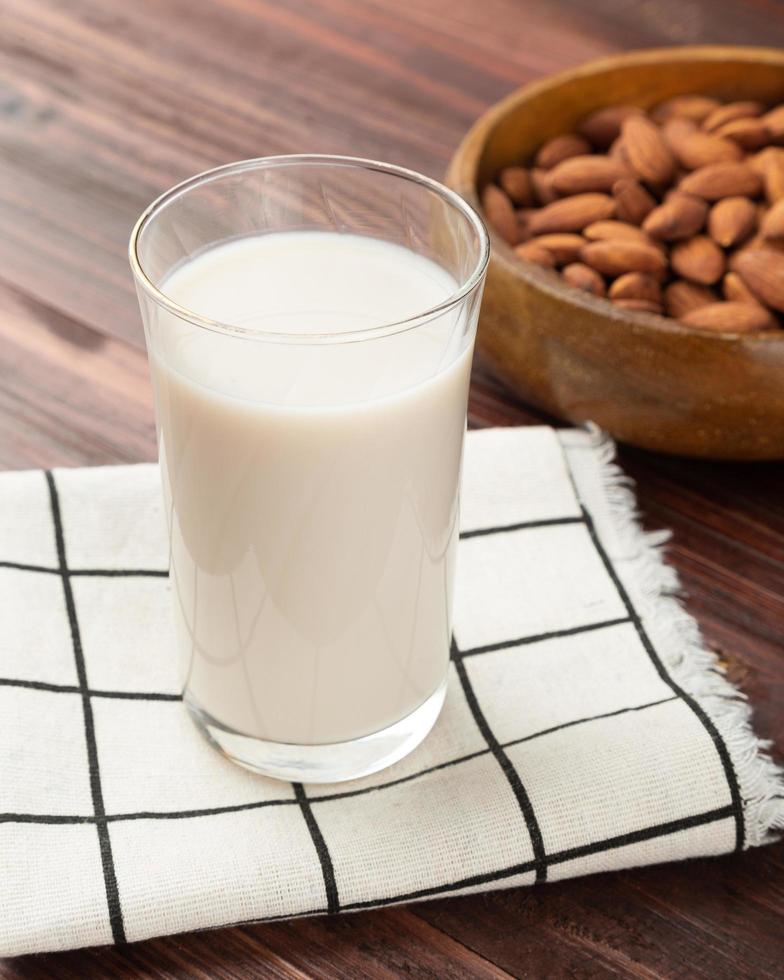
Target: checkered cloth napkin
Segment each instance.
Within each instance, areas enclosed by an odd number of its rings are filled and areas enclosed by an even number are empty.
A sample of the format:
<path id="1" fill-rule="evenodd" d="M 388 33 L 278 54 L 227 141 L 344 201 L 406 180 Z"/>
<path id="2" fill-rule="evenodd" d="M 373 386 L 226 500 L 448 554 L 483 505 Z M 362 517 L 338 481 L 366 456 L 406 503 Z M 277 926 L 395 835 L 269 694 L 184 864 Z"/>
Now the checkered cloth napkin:
<path id="1" fill-rule="evenodd" d="M 661 537 L 644 536 L 634 520 L 632 494 L 611 462 L 612 446 L 591 433 L 532 428 L 469 433 L 464 470 L 461 549 L 455 601 L 454 648 L 446 706 L 432 734 L 414 753 L 391 769 L 352 783 L 332 786 L 290 785 L 250 774 L 226 761 L 202 741 L 180 702 L 169 609 L 165 535 L 156 467 L 151 465 L 4 474 L 0 486 L 0 953 L 10 954 L 116 942 L 246 921 L 360 909 L 397 902 L 549 881 L 600 871 L 736 850 L 768 841 L 784 823 L 780 777 L 748 728 L 748 708 L 721 676 L 711 655 L 701 648 L 696 626 L 671 596 L 675 577 L 657 553 Z"/>

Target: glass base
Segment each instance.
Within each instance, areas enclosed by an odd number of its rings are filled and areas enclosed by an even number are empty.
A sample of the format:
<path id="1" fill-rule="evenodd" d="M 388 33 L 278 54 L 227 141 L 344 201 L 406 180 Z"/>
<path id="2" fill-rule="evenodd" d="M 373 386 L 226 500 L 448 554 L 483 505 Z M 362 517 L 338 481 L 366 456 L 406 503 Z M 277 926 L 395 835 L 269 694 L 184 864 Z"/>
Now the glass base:
<path id="1" fill-rule="evenodd" d="M 333 783 L 356 779 L 376 772 L 397 762 L 418 746 L 429 732 L 437 719 L 445 699 L 446 678 L 436 691 L 415 710 L 398 722 L 380 731 L 352 740 L 320 745 L 298 745 L 258 739 L 233 731 L 218 722 L 186 695 L 185 702 L 195 723 L 211 744 L 230 760 L 252 771 L 281 780 L 308 783 Z"/>

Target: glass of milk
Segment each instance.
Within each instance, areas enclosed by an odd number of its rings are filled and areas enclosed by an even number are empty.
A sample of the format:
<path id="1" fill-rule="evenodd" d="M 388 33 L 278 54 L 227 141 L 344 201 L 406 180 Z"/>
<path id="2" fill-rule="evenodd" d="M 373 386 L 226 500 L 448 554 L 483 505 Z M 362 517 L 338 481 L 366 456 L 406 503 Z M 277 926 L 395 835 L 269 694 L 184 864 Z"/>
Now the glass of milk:
<path id="1" fill-rule="evenodd" d="M 170 579 L 185 702 L 198 727 L 229 759 L 268 776 L 307 782 L 337 782 L 375 772 L 408 754 L 431 730 L 444 700 L 450 646 L 452 589 L 458 538 L 458 491 L 472 350 L 488 252 L 486 231 L 473 209 L 440 183 L 399 167 L 354 158 L 302 155 L 243 161 L 200 174 L 165 193 L 144 212 L 131 236 L 130 255 L 143 317 L 155 395 L 161 474 L 170 534 Z"/>

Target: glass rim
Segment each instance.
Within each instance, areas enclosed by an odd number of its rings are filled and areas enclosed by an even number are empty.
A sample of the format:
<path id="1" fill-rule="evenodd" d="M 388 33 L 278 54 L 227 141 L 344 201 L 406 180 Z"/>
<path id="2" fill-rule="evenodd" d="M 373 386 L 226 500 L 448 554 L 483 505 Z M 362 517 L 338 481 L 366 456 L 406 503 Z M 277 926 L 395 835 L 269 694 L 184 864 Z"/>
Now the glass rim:
<path id="1" fill-rule="evenodd" d="M 154 199 L 142 213 L 133 227 L 128 246 L 129 260 L 136 284 L 157 304 L 179 318 L 205 329 L 233 336 L 287 343 L 343 343 L 403 332 L 430 320 L 457 306 L 471 294 L 482 281 L 488 265 L 490 254 L 489 236 L 483 221 L 475 209 L 460 195 L 440 182 L 411 169 L 367 158 L 327 154 L 287 154 L 252 158 L 218 166 L 201 172 L 175 185 Z M 179 304 L 152 282 L 145 270 L 139 255 L 139 239 L 142 232 L 168 204 L 192 190 L 228 175 L 254 170 L 296 165 L 332 165 L 379 172 L 423 186 L 438 196 L 462 215 L 474 229 L 479 243 L 479 256 L 469 276 L 445 299 L 434 306 L 405 318 L 351 331 L 335 331 L 301 334 L 279 331 L 265 331 L 228 323 L 201 315 Z"/>

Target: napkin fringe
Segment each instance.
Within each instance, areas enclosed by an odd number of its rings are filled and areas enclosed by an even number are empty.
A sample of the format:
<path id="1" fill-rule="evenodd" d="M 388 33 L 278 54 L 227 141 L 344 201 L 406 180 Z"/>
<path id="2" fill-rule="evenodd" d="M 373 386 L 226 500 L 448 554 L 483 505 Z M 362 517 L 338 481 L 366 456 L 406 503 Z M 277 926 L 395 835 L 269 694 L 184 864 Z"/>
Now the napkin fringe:
<path id="1" fill-rule="evenodd" d="M 664 561 L 665 550 L 671 535 L 669 531 L 645 532 L 641 526 L 633 482 L 617 465 L 615 442 L 605 433 L 592 427 L 592 437 L 597 450 L 601 477 L 620 551 L 633 568 L 633 578 L 638 608 L 662 661 L 676 683 L 700 703 L 725 741 L 738 782 L 743 803 L 745 831 L 744 848 L 766 844 L 778 840 L 784 830 L 784 770 L 769 755 L 771 741 L 756 737 L 751 724 L 752 711 L 744 694 L 726 678 L 726 669 L 716 654 L 707 649 L 696 621 L 686 613 L 682 601 L 685 594 L 675 569 Z"/>

